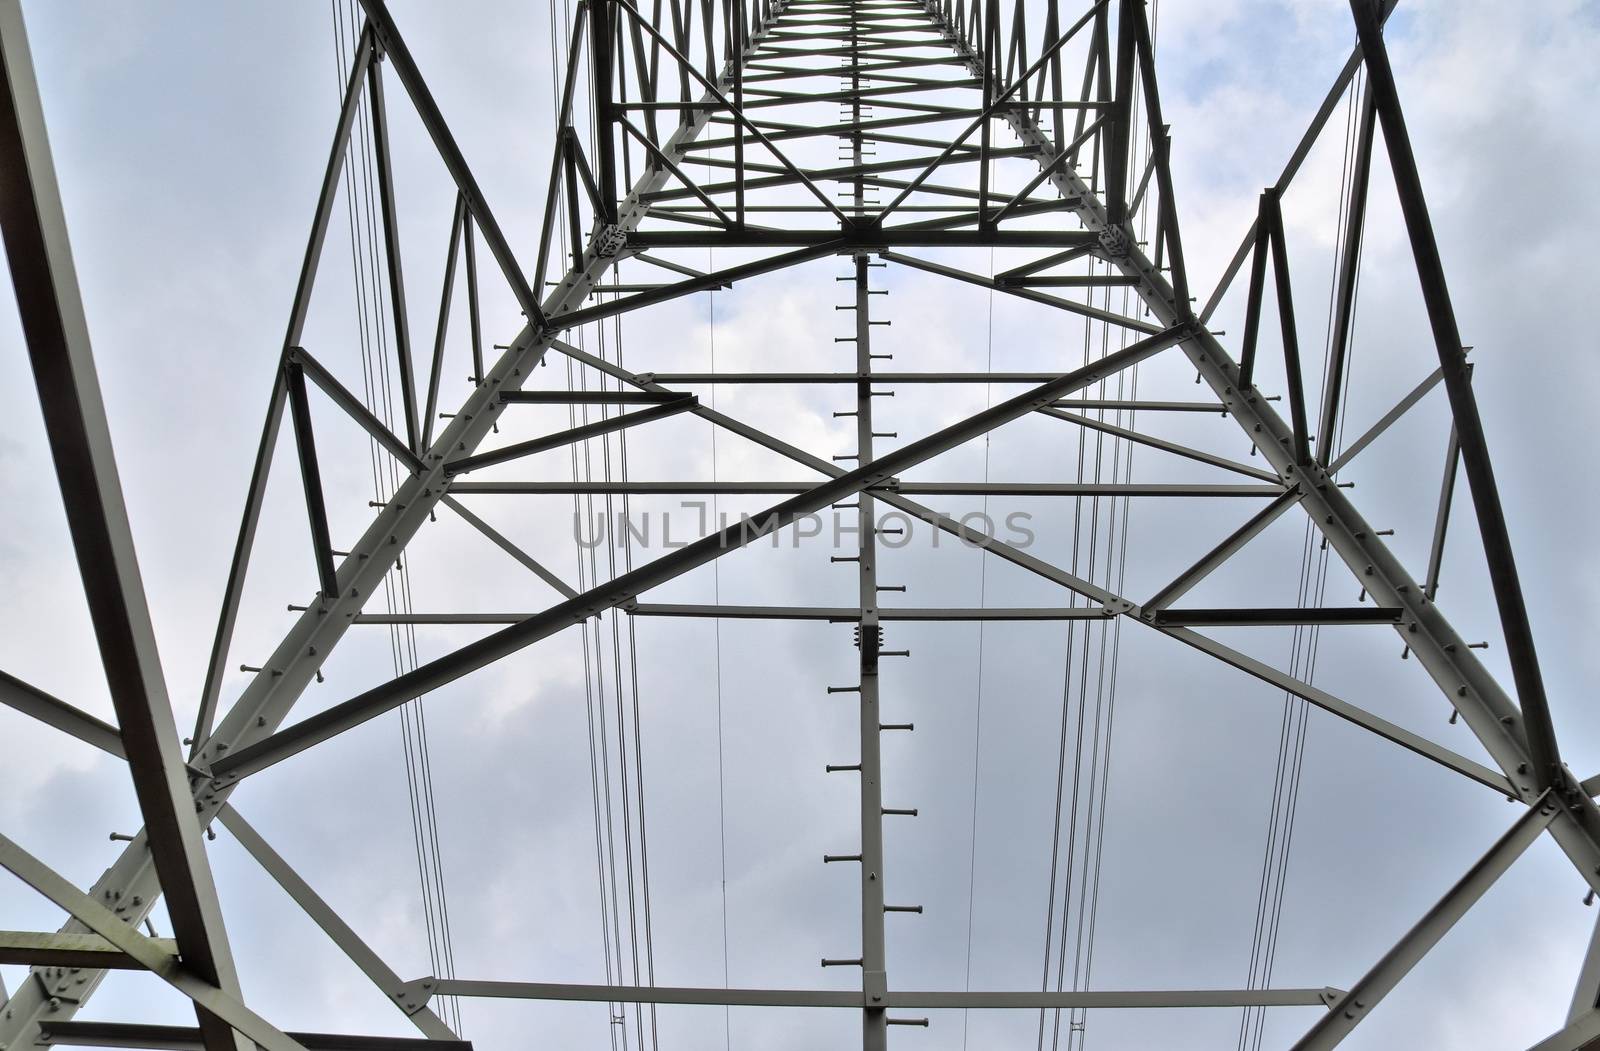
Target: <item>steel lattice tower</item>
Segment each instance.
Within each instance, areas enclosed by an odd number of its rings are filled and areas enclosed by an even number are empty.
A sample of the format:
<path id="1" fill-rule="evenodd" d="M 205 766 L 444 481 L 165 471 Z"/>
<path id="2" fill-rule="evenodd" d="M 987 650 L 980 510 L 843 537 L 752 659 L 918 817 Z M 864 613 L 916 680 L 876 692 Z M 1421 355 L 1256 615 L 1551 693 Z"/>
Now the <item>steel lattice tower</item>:
<path id="1" fill-rule="evenodd" d="M 17 0 L 0 0 L 6 105 L 0 112 L 0 220 L 34 373 L 118 725 L 112 727 L 12 676 L 0 676 L 0 701 L 126 761 L 146 827 L 85 892 L 1 836 L 0 864 L 75 917 L 60 933 L 4 933 L 0 959 L 34 968 L 0 1015 L 0 1049 L 60 1044 L 265 1048 L 463 1046 L 439 998 L 489 996 L 610 1003 L 806 1007 L 859 1010 L 864 1048 L 887 1048 L 894 1024 L 925 1024 L 917 1010 L 1313 1006 L 1324 1009 L 1295 1047 L 1331 1048 L 1353 1030 L 1531 843 L 1548 831 L 1589 885 L 1600 891 L 1600 809 L 1561 759 L 1466 358 L 1381 29 L 1393 4 L 1351 0 L 1358 43 L 1214 293 L 1200 304 L 1187 273 L 1148 12 L 1143 0 L 1048 5 L 1041 25 L 993 0 L 580 1 L 575 10 L 538 253 L 515 254 L 383 0 L 361 0 L 365 9 L 253 470 L 190 753 L 182 754 L 133 551 Z M 827 860 L 859 869 L 860 951 L 822 963 L 859 969 L 859 989 L 768 989 L 504 982 L 397 975 L 228 803 L 240 782 L 474 672 L 600 615 L 829 621 L 854 625 L 860 679 L 838 689 L 858 708 L 859 759 L 829 769 L 860 777 L 859 849 Z M 1167 637 L 1482 786 L 1518 805 L 1508 831 L 1349 989 L 908 991 L 886 947 L 886 915 L 921 909 L 898 898 L 884 820 L 915 812 L 885 806 L 882 735 L 911 728 L 881 704 L 880 671 L 898 621 L 1115 623 Z M 634 372 L 575 341 L 579 328 L 819 260 L 842 263 L 852 363 L 847 371 Z M 419 1030 L 422 1041 L 284 1033 L 244 1005 L 202 835 L 222 824 Z M 921 502 L 954 496 L 1169 496 L 1167 507 L 1214 496 L 1256 497 L 1266 504 L 1152 596 L 1140 602 Z M 883 367 L 874 277 L 885 263 L 1022 299 L 1119 336 L 1121 346 L 1067 371 L 959 373 Z M 744 495 L 774 502 L 625 571 L 574 588 L 462 505 L 474 493 Z M 302 343 L 350 144 L 367 118 L 377 167 L 387 290 L 400 318 L 393 346 L 403 425 L 392 429 Z M 1439 367 L 1356 442 L 1334 447 L 1373 153 L 1386 151 L 1431 326 Z M 1392 629 L 1494 762 L 1492 769 L 1219 640 L 1203 628 L 1363 625 Z M 1234 485 L 919 481 L 909 476 L 932 459 L 1036 413 L 1231 472 Z M 1329 376 L 1319 400 L 1304 377 L 1280 201 L 1342 97 L 1365 78 L 1332 312 Z M 1431 566 L 1420 580 L 1404 567 L 1336 479 L 1339 470 L 1437 385 L 1446 392 L 1453 428 Z M 548 481 L 516 476 L 527 457 L 687 414 L 805 469 L 809 482 Z M 224 678 L 269 474 L 286 414 L 296 448 L 318 587 L 240 695 L 223 705 Z M 819 607 L 654 602 L 652 590 L 829 508 L 854 513 L 853 547 L 831 557 L 857 576 L 855 605 Z M 564 596 L 531 614 L 377 614 L 366 606 L 435 515 L 458 514 Z M 458 192 L 439 330 L 431 356 L 415 353 L 407 326 L 384 90 L 400 85 Z M 893 511 L 1061 588 L 1061 605 L 1035 608 L 933 608 L 883 605 L 884 515 Z M 1282 516 L 1302 513 L 1362 590 L 1359 605 L 1199 608 L 1181 599 Z M 478 639 L 301 719 L 292 712 L 353 624 L 431 622 L 492 626 Z M 1434 600 L 1457 463 L 1464 472 L 1514 681 L 1497 683 Z M 310 403 L 315 392 L 361 427 L 399 470 L 399 485 L 346 550 L 334 550 Z M 714 407 L 688 389 L 762 382 L 847 391 L 854 451 L 832 459 Z M 1161 438 L 1142 422 L 1196 406 L 1090 396 L 1092 388 L 1143 363 L 1182 362 L 1256 466 Z M 194 1032 L 71 1021 L 110 967 L 150 970 L 194 1001 Z M 1020 387 L 979 412 L 909 441 L 885 431 L 880 396 L 933 384 Z M 474 364 L 469 391 L 451 413 L 440 381 L 456 259 L 465 259 Z M 485 249 L 527 322 L 491 359 L 480 334 L 476 245 Z M 601 419 L 509 444 L 494 436 L 516 405 L 600 405 Z M 1569 1019 L 1541 1048 L 1579 1048 L 1600 1037 L 1600 949 L 1589 952 Z M 1207 323 L 1248 262 L 1247 298 L 1236 358 Z M 1023 264 L 986 276 L 927 256 L 961 248 L 1028 253 Z M 565 391 L 538 367 L 555 356 L 594 371 L 605 387 Z M 1254 382 L 1276 345 L 1267 330 L 1281 333 L 1282 388 L 1267 394 Z M 683 249 L 723 251 L 738 262 L 705 272 L 684 263 Z M 164 899 L 174 939 L 145 937 L 137 925 Z M 791 159 L 820 144 L 841 146 L 833 166 Z M 818 103 L 840 107 L 834 124 L 785 114 Z M 1111 288 L 1131 293 L 1127 312 L 1093 302 Z"/>

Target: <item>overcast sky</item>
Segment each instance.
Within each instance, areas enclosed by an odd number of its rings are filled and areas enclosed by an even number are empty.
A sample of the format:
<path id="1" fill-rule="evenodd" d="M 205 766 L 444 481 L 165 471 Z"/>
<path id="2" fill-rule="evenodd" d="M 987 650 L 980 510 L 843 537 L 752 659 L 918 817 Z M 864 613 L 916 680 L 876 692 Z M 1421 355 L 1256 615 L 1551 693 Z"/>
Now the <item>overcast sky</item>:
<path id="1" fill-rule="evenodd" d="M 24 3 L 120 470 L 180 730 L 192 726 L 234 533 L 337 106 L 337 62 L 327 5 Z M 1600 770 L 1600 719 L 1590 701 L 1599 560 L 1590 539 L 1600 504 L 1583 475 L 1599 378 L 1584 262 L 1600 212 L 1587 183 L 1600 152 L 1592 111 L 1600 28 L 1591 3 L 1405 2 L 1387 33 L 1497 468 L 1565 760 L 1581 778 Z M 824 687 L 853 682 L 855 653 L 841 624 L 643 620 L 635 623 L 656 982 L 846 989 L 859 975 L 816 962 L 859 953 L 855 870 L 819 861 L 857 846 L 855 781 L 822 768 L 856 759 L 854 707 Z M 883 713 L 918 730 L 885 740 L 885 804 L 921 810 L 889 825 L 887 899 L 926 910 L 889 919 L 889 980 L 898 988 L 1034 989 L 1040 983 L 1064 681 L 1084 638 L 1060 623 L 891 625 Z M 1228 988 L 1245 984 L 1284 698 L 1267 687 L 1131 623 L 1121 635 L 1091 987 Z M 426 706 L 457 973 L 469 978 L 604 982 L 583 638 L 570 630 L 430 696 Z M 1316 710 L 1311 712 L 1273 986 L 1348 987 L 1506 829 L 1517 811 L 1487 790 Z M 1189 263 L 1197 294 L 1207 295 L 1354 41 L 1344 3 L 1163 2 L 1157 49 Z M 1347 1047 L 1523 1047 L 1559 1027 L 1594 916 L 1565 854 L 1540 841 L 1347 1043 Z M 398 716 L 389 714 L 255 778 L 234 803 L 403 977 L 429 973 Z M 395 15 L 515 248 L 532 259 L 551 146 L 548 6 L 395 2 Z M 0 667 L 105 718 L 111 717 L 12 303 L 0 302 Z M 632 315 L 607 348 L 638 370 L 848 368 L 835 260 Z M 407 1024 L 222 830 L 210 849 L 249 1003 L 281 1028 L 412 1035 Z M 1084 326 L 1050 309 L 896 267 L 873 273 L 890 294 L 873 304 L 894 369 L 1067 370 L 1082 354 Z M 3 828 L 83 887 L 110 865 L 138 816 L 118 763 L 5 709 Z M 1385 163 L 1375 165 L 1346 436 L 1357 435 L 1436 365 Z M 1340 476 L 1416 577 L 1425 569 L 1448 422 L 1438 391 Z M 1488 760 L 1390 629 L 1366 626 L 1322 634 L 1317 684 L 1474 759 Z M 262 662 L 316 587 L 291 446 L 281 444 L 230 667 Z M 444 511 L 409 556 L 417 610 L 533 612 L 558 596 Z M 823 537 L 795 549 L 757 546 L 660 589 L 658 601 L 852 605 L 856 578 Z M 904 606 L 1065 605 L 1061 588 L 921 531 L 880 566 Z M 390 87 L 412 329 L 430 344 L 451 205 L 444 175 L 396 85 Z M 1284 203 L 1304 347 L 1320 361 L 1344 129 L 1342 108 Z M 1142 601 L 1255 510 L 1256 500 L 1142 501 L 1130 509 L 1125 592 Z M 854 1013 L 679 1008 L 659 1012 L 661 1047 L 816 1047 L 856 1038 Z M 920 479 L 1066 481 L 1078 476 L 1079 431 L 1034 417 L 924 465 Z M 463 1003 L 464 1034 L 480 1047 L 608 1047 L 606 1007 L 478 1000 Z M 824 458 L 853 451 L 843 391 L 720 388 L 716 405 Z M 1186 600 L 1195 605 L 1293 605 L 1305 520 L 1294 511 Z M 1438 597 L 1453 623 L 1509 684 L 1463 486 Z M 1238 1011 L 1091 1012 L 1084 1047 L 1235 1046 Z M 305 345 L 354 388 L 360 381 L 345 212 L 338 211 Z M 574 584 L 580 572 L 568 498 L 474 497 L 472 507 Z M 316 417 L 337 547 L 367 524 L 372 481 L 363 437 L 321 405 Z M 628 464 L 634 478 L 711 478 L 711 428 L 683 416 L 634 433 Z M 385 628 L 351 630 L 292 719 L 345 699 L 392 674 Z M 896 1047 L 1033 1046 L 1038 1014 L 934 1012 L 930 1029 L 895 1030 Z M 149 977 L 111 976 L 81 1017 L 189 1023 L 189 1007 Z M 983 389 L 897 392 L 878 412 L 903 443 L 982 407 Z M 815 473 L 724 434 L 714 447 L 720 480 L 816 478 Z M 1232 419 L 1188 416 L 1141 426 L 1258 465 Z M 1038 558 L 1070 562 L 1073 508 L 996 499 L 989 513 L 1032 512 Z M 1200 399 L 1190 368 L 1174 355 L 1140 369 L 1141 397 Z M 0 896 L 0 927 L 54 930 L 62 916 L 17 883 Z M 1132 460 L 1137 481 L 1238 481 L 1144 448 Z M 518 315 L 482 251 L 487 342 L 515 335 Z M 1288 632 L 1233 629 L 1218 638 L 1286 667 Z M 450 412 L 469 392 L 459 309 L 439 407 Z M 1318 1009 L 1270 1011 L 1263 1046 L 1287 1046 Z M 465 644 L 483 629 L 419 629 L 424 660 Z M 564 453 L 492 477 L 570 478 Z M 1335 561 L 1325 602 L 1355 604 L 1360 584 Z M 1243 281 L 1213 322 L 1236 349 Z M 611 618 L 601 622 L 603 701 L 615 687 Z M 562 427 L 565 415 L 530 413 L 509 431 Z M 559 387 L 569 374 L 556 359 L 529 387 Z M 634 506 L 693 521 L 674 498 Z M 940 258 L 987 273 L 987 252 Z M 249 681 L 230 670 L 225 704 Z"/>

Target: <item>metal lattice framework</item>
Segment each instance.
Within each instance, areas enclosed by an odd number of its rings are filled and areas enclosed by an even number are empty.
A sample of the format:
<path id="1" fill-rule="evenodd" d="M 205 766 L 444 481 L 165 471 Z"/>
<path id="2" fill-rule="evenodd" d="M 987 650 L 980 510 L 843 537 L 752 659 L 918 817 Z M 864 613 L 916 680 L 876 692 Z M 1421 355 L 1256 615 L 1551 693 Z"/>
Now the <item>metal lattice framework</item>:
<path id="1" fill-rule="evenodd" d="M 34 967 L 0 1016 L 0 1048 L 48 1043 L 154 1047 L 463 1047 L 436 998 L 482 996 L 634 1003 L 858 1008 L 865 1048 L 882 1048 L 918 1008 L 1325 1007 L 1296 1048 L 1331 1048 L 1352 1031 L 1530 844 L 1548 831 L 1589 885 L 1600 891 L 1600 810 L 1561 760 L 1478 409 L 1381 29 L 1391 5 L 1352 0 L 1358 43 L 1210 300 L 1197 312 L 1184 257 L 1147 12 L 1143 0 L 1103 0 L 1076 11 L 1050 0 L 1042 29 L 994 0 L 668 0 L 580 0 L 572 28 L 540 246 L 529 266 L 515 255 L 384 2 L 367 0 L 245 505 L 190 754 L 182 755 L 133 552 L 17 0 L 0 4 L 6 97 L 0 116 L 0 219 L 33 369 L 118 725 L 113 727 L 10 676 L 0 676 L 0 701 L 127 762 L 146 826 L 91 889 L 81 890 L 3 837 L 0 863 L 74 917 L 59 933 L 5 933 L 0 959 Z M 828 858 L 860 867 L 860 953 L 824 963 L 860 968 L 859 991 L 403 980 L 228 803 L 240 781 L 570 627 L 614 610 L 628 616 L 823 620 L 856 624 L 860 760 L 859 852 Z M 1508 832 L 1350 989 L 913 991 L 896 984 L 884 937 L 896 874 L 884 847 L 883 734 L 879 679 L 887 625 L 896 620 L 1117 620 L 1195 649 L 1521 804 Z M 845 260 L 855 366 L 849 372 L 634 373 L 566 338 L 581 326 L 819 259 Z M 1265 506 L 1152 597 L 1139 602 L 928 507 L 919 496 L 1056 493 L 1266 498 Z M 202 838 L 221 823 L 420 1031 L 422 1041 L 284 1033 L 244 1006 Z M 874 349 L 873 270 L 887 262 L 1041 304 L 1118 335 L 1122 346 L 1070 372 L 1030 374 L 909 372 L 880 369 Z M 772 495 L 771 507 L 581 590 L 571 587 L 461 503 L 474 493 L 683 493 Z M 301 343 L 353 131 L 370 117 L 404 427 L 396 434 Z M 1439 368 L 1354 444 L 1333 447 L 1372 159 L 1380 142 L 1389 160 L 1438 355 Z M 1374 624 L 1394 630 L 1495 763 L 1491 769 L 1203 633 L 1208 626 Z M 1318 405 L 1304 383 L 1279 201 L 1353 80 L 1366 78 L 1334 301 L 1331 378 Z M 905 477 L 922 463 L 1034 413 L 1232 471 L 1233 485 L 916 482 Z M 474 472 L 686 413 L 791 461 L 820 480 L 738 482 L 474 480 Z M 857 517 L 855 607 L 745 606 L 651 602 L 647 592 L 814 513 L 846 505 Z M 288 408 L 320 587 L 243 693 L 222 706 L 223 680 L 284 409 Z M 1439 384 L 1455 424 L 1431 563 L 1423 580 L 1410 575 L 1335 480 L 1340 469 Z M 564 596 L 533 614 L 380 614 L 364 611 L 421 529 L 446 508 L 489 537 Z M 427 368 L 416 365 L 406 323 L 384 89 L 401 86 L 458 190 L 438 336 Z M 928 524 L 1056 585 L 1070 598 L 1053 608 L 895 608 L 879 604 L 882 511 Z M 1372 601 L 1348 607 L 1193 608 L 1180 600 L 1283 514 L 1302 511 Z M 296 722 L 289 717 L 328 656 L 355 623 L 428 623 L 491 624 L 479 639 Z M 1265 467 L 1208 454 L 1090 411 L 1137 408 L 1151 419 L 1185 405 L 1087 398 L 1090 388 L 1143 362 L 1181 357 Z M 1514 682 L 1509 692 L 1490 675 L 1433 601 L 1457 461 L 1465 471 Z M 400 484 L 347 551 L 333 550 L 310 406 L 313 388 L 356 422 L 399 468 Z M 704 403 L 684 387 L 742 383 L 831 384 L 854 393 L 851 468 Z M 149 969 L 194 1001 L 198 1031 L 71 1021 L 109 968 Z M 903 384 L 1017 384 L 1023 391 L 926 436 L 883 444 L 876 399 Z M 452 414 L 439 414 L 445 329 L 457 257 L 465 256 L 474 361 L 471 390 Z M 475 245 L 483 244 L 527 321 L 495 361 L 482 357 Z M 512 444 L 495 444 L 496 423 L 519 403 L 604 405 L 600 421 Z M 1254 383 L 1270 266 L 1281 324 L 1286 420 Z M 1538 1047 L 1575 1049 L 1600 1036 L 1600 953 L 1590 951 L 1566 1027 Z M 1206 324 L 1247 260 L 1250 264 L 1241 354 L 1235 359 Z M 926 257 L 958 247 L 1027 250 L 1032 261 L 988 277 Z M 608 379 L 602 391 L 561 391 L 532 383 L 549 355 L 562 355 Z M 742 261 L 704 273 L 672 253 L 723 248 Z M 174 939 L 146 938 L 137 928 L 159 897 L 166 902 Z M 804 166 L 790 157 L 819 144 L 841 144 L 837 166 Z M 790 107 L 837 103 L 838 123 L 784 119 Z M 1131 313 L 1092 304 L 1108 288 L 1129 290 Z M 1141 217 L 1154 225 L 1153 248 L 1137 233 Z M 670 281 L 623 283 L 621 270 Z"/>

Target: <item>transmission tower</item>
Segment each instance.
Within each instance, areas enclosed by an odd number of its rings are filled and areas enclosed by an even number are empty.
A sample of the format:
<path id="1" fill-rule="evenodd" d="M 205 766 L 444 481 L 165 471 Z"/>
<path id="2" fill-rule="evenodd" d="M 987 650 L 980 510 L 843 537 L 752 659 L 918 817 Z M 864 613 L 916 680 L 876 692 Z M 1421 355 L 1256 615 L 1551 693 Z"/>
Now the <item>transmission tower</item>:
<path id="1" fill-rule="evenodd" d="M 384 0 L 362 0 L 344 87 L 187 753 L 164 684 L 107 427 L 18 0 L 0 0 L 6 103 L 0 114 L 0 223 L 45 423 L 118 726 L 4 674 L 0 701 L 126 763 L 145 825 L 92 887 L 81 889 L 3 836 L 0 864 L 73 917 L 59 932 L 0 933 L 0 960 L 33 968 L 0 1011 L 0 1048 L 66 1045 L 226 1048 L 463 1048 L 459 1002 L 484 997 L 605 1003 L 625 1037 L 642 1043 L 663 1004 L 858 1011 L 863 1048 L 914 1047 L 931 1011 L 1025 1011 L 1081 1047 L 1085 1012 L 1184 1007 L 1244 1010 L 1243 1047 L 1267 1007 L 1315 1009 L 1295 1048 L 1332 1048 L 1353 1031 L 1530 845 L 1549 833 L 1591 889 L 1600 890 L 1600 810 L 1561 758 L 1478 406 L 1382 30 L 1393 4 L 1351 0 L 1357 44 L 1214 291 L 1201 299 L 1186 268 L 1150 13 L 1144 0 L 1003 5 L 997 0 L 579 0 L 572 13 L 537 253 L 519 259 Z M 664 618 L 828 622 L 852 627 L 856 677 L 829 690 L 854 707 L 858 753 L 828 764 L 827 775 L 859 779 L 859 841 L 827 851 L 826 864 L 858 873 L 859 941 L 820 961 L 860 978 L 829 989 L 659 985 L 637 960 L 600 985 L 456 977 L 446 935 L 429 932 L 434 975 L 399 975 L 230 804 L 237 789 L 276 766 L 565 631 Z M 917 814 L 886 779 L 883 741 L 916 726 L 889 698 L 897 626 L 910 622 L 978 623 L 994 635 L 1040 620 L 1068 626 L 1085 647 L 1139 631 L 1211 658 L 1293 700 L 1360 729 L 1515 804 L 1509 828 L 1389 951 L 1339 986 L 1277 988 L 1253 959 L 1248 988 L 1106 989 L 1079 978 L 1064 924 L 1040 989 L 907 989 L 888 948 L 892 923 L 917 921 L 884 827 Z M 285 1033 L 245 1005 L 204 842 L 216 825 L 233 837 L 419 1032 L 420 1040 Z M 813 263 L 832 266 L 843 303 L 810 334 L 851 354 L 836 371 L 784 361 L 758 372 L 634 369 L 577 337 L 623 316 Z M 1254 510 L 1148 598 L 1123 590 L 1123 576 L 1043 558 L 981 516 L 944 514 L 923 500 L 1105 499 L 1112 509 L 1151 496 L 1174 523 L 1196 502 L 1243 501 Z M 468 507 L 475 496 L 756 497 L 771 504 L 574 585 Z M 1361 436 L 1340 440 L 1368 193 L 1392 192 L 1403 217 L 1439 364 Z M 890 271 L 929 275 L 1050 310 L 1088 346 L 1081 362 L 1032 372 L 918 370 L 917 343 L 890 342 L 881 285 Z M 1233 629 L 1292 628 L 1298 640 L 1327 626 L 1390 631 L 1493 763 L 1481 763 L 1218 638 Z M 373 163 L 377 281 L 392 313 L 382 360 L 392 412 L 343 381 L 305 335 L 330 230 L 357 155 Z M 1429 565 L 1420 577 L 1405 567 L 1339 480 L 1341 470 L 1440 386 L 1452 425 Z M 855 575 L 855 602 L 836 606 L 662 602 L 651 591 L 831 511 L 852 524 L 828 565 Z M 1183 459 L 1229 481 L 1134 482 L 1130 462 L 1092 480 L 930 480 L 916 469 L 1009 424 L 1044 416 L 1071 433 Z M 1322 390 L 1316 391 L 1296 315 L 1281 200 L 1344 99 L 1352 118 Z M 271 471 L 298 467 L 316 584 L 278 644 L 229 698 L 233 640 Z M 409 552 L 435 521 L 454 517 L 483 534 L 559 597 L 535 612 L 419 613 L 392 600 Z M 691 481 L 623 475 L 530 478 L 537 454 L 650 434 L 686 417 L 790 463 L 805 480 Z M 392 165 L 390 107 L 404 94 L 457 194 L 433 346 L 413 346 Z M 1320 585 L 1297 606 L 1198 606 L 1183 600 L 1284 516 L 1304 516 L 1310 545 L 1345 567 L 1361 601 L 1333 605 Z M 933 607 L 884 602 L 903 587 L 882 571 L 912 524 L 1057 588 L 1056 605 Z M 480 637 L 299 718 L 291 718 L 340 642 L 358 624 L 478 626 Z M 1502 687 L 1435 601 L 1458 469 L 1464 476 L 1512 678 Z M 390 477 L 360 534 L 336 550 L 312 401 L 361 428 Z M 715 405 L 712 391 L 767 384 L 835 393 L 855 440 L 847 454 L 803 447 Z M 192 1000 L 198 1029 L 73 1020 L 111 968 L 150 971 Z M 884 405 L 896 392 L 998 388 L 986 407 L 923 435 L 900 437 Z M 1539 1048 L 1576 1049 L 1600 1038 L 1600 941 L 1580 974 L 1570 1015 Z M 479 248 L 526 321 L 505 344 L 484 348 Z M 446 377 L 452 297 L 469 315 L 471 376 L 458 402 Z M 1195 378 L 1202 401 L 1141 400 L 1127 378 L 1164 370 Z M 1228 456 L 1161 434 L 1169 420 L 1201 414 L 1227 430 Z M 571 427 L 507 442 L 519 412 L 536 405 L 573 410 Z M 1236 357 L 1210 322 L 1238 283 L 1245 296 Z M 1110 730 L 1096 723 L 1090 781 L 1103 794 Z M 621 834 L 642 845 L 643 810 L 622 757 L 619 790 L 641 824 Z M 170 941 L 139 930 L 159 898 L 173 927 Z M 950 262 L 993 252 L 1016 264 L 986 273 Z M 570 390 L 544 364 L 561 358 L 586 379 Z M 281 431 L 292 437 L 297 464 L 274 463 Z M 1382 149 L 1393 188 L 1369 178 Z"/>

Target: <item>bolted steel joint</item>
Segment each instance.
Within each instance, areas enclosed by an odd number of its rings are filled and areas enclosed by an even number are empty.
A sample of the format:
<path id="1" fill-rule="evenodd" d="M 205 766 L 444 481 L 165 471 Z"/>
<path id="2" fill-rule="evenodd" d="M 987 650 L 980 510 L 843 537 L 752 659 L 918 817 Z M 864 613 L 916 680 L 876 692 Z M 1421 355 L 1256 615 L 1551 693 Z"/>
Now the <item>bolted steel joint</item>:
<path id="1" fill-rule="evenodd" d="M 605 224 L 598 228 L 594 237 L 593 244 L 596 254 L 602 258 L 613 258 L 625 248 L 627 243 L 627 233 L 622 227 L 616 224 Z"/>
<path id="2" fill-rule="evenodd" d="M 1107 256 L 1114 258 L 1122 258 L 1128 256 L 1132 248 L 1132 240 L 1123 228 L 1115 226 L 1108 226 L 1099 232 L 1098 239 L 1100 247 Z"/>
<path id="3" fill-rule="evenodd" d="M 406 1015 L 413 1015 L 426 1008 L 433 995 L 436 979 L 430 976 L 405 983 L 392 993 L 393 998 Z"/>

